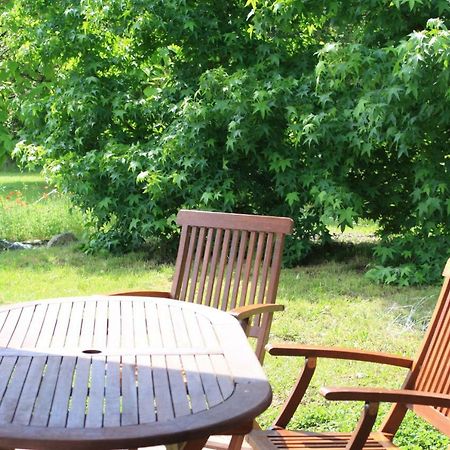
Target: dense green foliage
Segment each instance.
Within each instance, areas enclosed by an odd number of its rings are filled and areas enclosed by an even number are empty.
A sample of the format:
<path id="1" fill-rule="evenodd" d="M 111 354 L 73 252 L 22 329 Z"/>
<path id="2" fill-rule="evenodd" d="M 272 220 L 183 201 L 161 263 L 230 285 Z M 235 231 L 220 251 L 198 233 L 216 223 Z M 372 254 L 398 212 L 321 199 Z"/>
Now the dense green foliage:
<path id="1" fill-rule="evenodd" d="M 371 269 L 370 276 L 384 282 L 405 284 L 435 281 L 450 248 L 449 68 L 449 33 L 446 27 L 450 5 L 447 0 L 312 0 L 242 1 L 184 0 L 61 0 L 17 0 L 4 9 L 0 26 L 3 31 L 2 78 L 9 94 L 8 116 L 21 138 L 15 152 L 17 158 L 46 165 L 47 172 L 91 217 L 97 230 L 89 245 L 114 249 L 138 246 L 151 236 L 170 238 L 174 229 L 174 217 L 179 207 L 189 207 L 292 216 L 297 229 L 287 248 L 288 263 L 294 264 L 309 252 L 312 240 L 328 241 L 331 222 L 345 229 L 361 217 L 379 221 L 383 240 L 376 253 L 379 264 Z"/>

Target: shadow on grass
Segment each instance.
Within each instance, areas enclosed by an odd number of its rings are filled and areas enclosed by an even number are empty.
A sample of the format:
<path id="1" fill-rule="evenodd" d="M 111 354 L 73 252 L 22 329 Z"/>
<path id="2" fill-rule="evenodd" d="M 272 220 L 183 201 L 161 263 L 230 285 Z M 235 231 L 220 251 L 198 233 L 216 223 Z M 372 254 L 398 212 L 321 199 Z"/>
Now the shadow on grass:
<path id="1" fill-rule="evenodd" d="M 157 263 L 151 260 L 147 254 L 143 253 L 136 253 L 124 255 L 99 254 L 95 255 L 87 254 L 82 251 L 79 245 L 60 248 L 47 248 L 43 247 L 29 250 L 7 251 L 0 253 L 0 266 L 4 267 L 8 266 L 9 270 L 17 270 L 30 269 L 41 272 L 52 272 L 57 268 L 61 268 L 65 267 L 74 269 L 78 272 L 91 275 L 102 274 L 106 272 L 111 275 L 117 274 L 130 270 L 139 272 L 151 269 L 156 267 Z"/>
<path id="2" fill-rule="evenodd" d="M 366 270 L 373 257 L 373 251 L 376 245 L 374 242 L 359 242 L 355 243 L 351 242 L 331 241 L 324 244 L 314 244 L 310 253 L 304 259 L 301 264 L 306 266 L 311 265 L 320 265 L 328 262 L 345 263 L 350 265 L 353 269 L 361 272 Z"/>

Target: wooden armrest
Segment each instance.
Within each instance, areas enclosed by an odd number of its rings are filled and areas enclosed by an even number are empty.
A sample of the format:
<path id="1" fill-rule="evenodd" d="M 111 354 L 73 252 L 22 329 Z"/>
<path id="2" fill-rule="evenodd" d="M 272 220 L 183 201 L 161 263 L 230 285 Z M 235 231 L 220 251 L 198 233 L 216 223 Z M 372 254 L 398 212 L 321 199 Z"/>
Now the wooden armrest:
<path id="1" fill-rule="evenodd" d="M 160 291 L 130 291 L 128 292 L 123 292 L 107 294 L 110 296 L 130 296 L 149 297 L 168 298 L 170 300 L 171 296 L 170 292 Z"/>
<path id="2" fill-rule="evenodd" d="M 280 311 L 284 310 L 284 306 L 279 304 L 257 304 L 253 305 L 249 305 L 235 308 L 228 312 L 238 320 L 243 320 L 257 314 L 268 313 L 273 312 Z"/>
<path id="3" fill-rule="evenodd" d="M 450 408 L 450 395 L 433 393 L 411 390 L 399 390 L 371 388 L 335 388 L 325 387 L 320 389 L 320 393 L 328 400 L 358 401 L 375 402 L 382 402 L 425 405 L 437 407 Z"/>
<path id="4" fill-rule="evenodd" d="M 317 357 L 352 360 L 379 363 L 407 368 L 411 368 L 413 363 L 411 359 L 389 354 L 377 352 L 370 352 L 354 349 L 320 347 L 295 344 L 269 344 L 265 347 L 269 354 L 277 356 L 292 356 Z"/>

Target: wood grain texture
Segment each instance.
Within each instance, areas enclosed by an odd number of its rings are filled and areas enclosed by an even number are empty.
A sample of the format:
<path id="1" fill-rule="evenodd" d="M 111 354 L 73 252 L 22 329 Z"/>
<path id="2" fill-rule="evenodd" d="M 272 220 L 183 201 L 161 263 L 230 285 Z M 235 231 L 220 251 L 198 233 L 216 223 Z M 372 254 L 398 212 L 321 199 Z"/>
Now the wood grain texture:
<path id="1" fill-rule="evenodd" d="M 224 311 L 255 304 L 274 304 L 276 300 L 285 235 L 292 233 L 293 222 L 290 218 L 198 211 L 180 210 L 177 217 L 177 222 L 181 227 L 181 233 L 170 296 L 175 299 L 211 306 Z M 257 343 L 255 350 L 258 358 L 262 363 L 264 356 L 264 347 L 267 342 L 274 310 L 261 310 L 247 317 L 248 336 L 256 339 Z M 136 291 L 136 295 L 145 296 L 146 291 Z M 148 291 L 148 296 L 152 296 L 153 291 Z M 134 294 L 125 291 L 123 295 Z"/>
<path id="2" fill-rule="evenodd" d="M 274 304 L 276 299 L 285 235 L 291 233 L 293 222 L 290 218 L 180 210 L 176 222 L 182 226 L 182 231 L 171 294 L 178 299 L 202 304 L 226 311 L 254 304 Z M 256 354 L 262 362 L 272 319 L 273 311 L 260 311 L 248 316 L 248 324 L 249 336 L 257 339 Z"/>
<path id="3" fill-rule="evenodd" d="M 277 344 L 275 345 L 269 344 L 266 348 L 269 354 L 276 356 L 295 356 L 328 358 L 354 360 L 391 365 L 407 368 L 411 368 L 413 364 L 413 360 L 404 357 L 378 352 L 371 352 L 357 349 L 339 348 L 312 346 L 297 344 Z"/>
<path id="4" fill-rule="evenodd" d="M 243 434 L 242 423 L 248 423 L 268 406 L 271 396 L 270 387 L 237 321 L 226 313 L 200 305 L 161 298 L 95 296 L 91 297 L 53 300 L 13 306 L 0 309 L 0 338 L 3 344 L 0 353 L 0 448 L 51 448 L 84 449 L 130 448 L 198 439 L 204 440 L 211 434 L 226 433 L 237 428 Z M 230 345 L 245 349 L 246 367 L 235 368 L 242 363 L 234 351 L 230 351 Z"/>
<path id="5" fill-rule="evenodd" d="M 413 411 L 444 434 L 450 436 L 450 286 L 450 258 L 443 273 L 444 281 L 434 313 L 417 356 L 413 360 L 399 356 L 354 349 L 329 348 L 295 344 L 284 344 L 268 345 L 267 350 L 271 355 L 305 357 L 306 363 L 288 399 L 282 408 L 270 431 L 253 430 L 248 437 L 250 444 L 259 449 L 273 450 L 278 449 L 343 449 L 350 450 L 396 448 L 392 441 L 408 409 Z M 400 389 L 365 388 L 322 388 L 321 392 L 327 400 L 364 401 L 365 405 L 359 422 L 352 434 L 336 433 L 311 433 L 304 431 L 289 431 L 285 429 L 302 399 L 314 373 L 317 358 L 330 358 L 354 360 L 393 365 L 410 369 Z M 380 402 L 394 403 L 377 433 L 370 432 L 374 424 Z"/>

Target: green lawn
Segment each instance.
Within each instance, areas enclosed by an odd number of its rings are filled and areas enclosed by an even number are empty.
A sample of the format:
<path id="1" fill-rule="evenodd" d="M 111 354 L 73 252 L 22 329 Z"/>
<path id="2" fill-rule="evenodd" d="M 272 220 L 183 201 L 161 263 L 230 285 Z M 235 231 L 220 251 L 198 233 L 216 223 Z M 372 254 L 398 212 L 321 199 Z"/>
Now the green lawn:
<path id="1" fill-rule="evenodd" d="M 24 200 L 27 202 L 33 202 L 38 200 L 49 188 L 41 174 L 37 173 L 22 173 L 15 170 L 0 171 L 0 195 L 5 196 L 16 191 L 20 191 Z"/>
<path id="2" fill-rule="evenodd" d="M 38 239 L 49 239 L 54 235 L 66 231 L 71 231 L 79 235 L 83 233 L 83 220 L 80 212 L 72 207 L 68 198 L 57 193 L 52 187 L 47 185 L 40 174 L 30 173 L 20 173 L 16 171 L 0 172 L 0 239 L 6 239 L 12 241 L 20 241 Z"/>
<path id="3" fill-rule="evenodd" d="M 372 283 L 362 275 L 369 260 L 366 244 L 360 244 L 344 250 L 337 248 L 335 254 L 329 251 L 310 259 L 316 263 L 292 269 L 284 269 L 281 274 L 278 301 L 286 306 L 286 310 L 275 317 L 270 342 L 291 341 L 309 344 L 337 345 L 347 347 L 358 347 L 413 356 L 420 342 L 437 298 L 439 286 L 421 288 L 380 286 Z M 173 266 L 162 266 L 152 263 L 152 255 L 137 253 L 123 256 L 101 255 L 86 255 L 76 247 L 43 249 L 0 253 L 0 304 L 30 300 L 95 293 L 105 293 L 136 288 L 156 288 L 161 290 L 169 288 L 173 271 Z M 312 430 L 352 430 L 359 416 L 362 404 L 338 403 L 326 403 L 318 394 L 318 388 L 323 385 L 399 387 L 405 370 L 362 363 L 351 363 L 322 360 L 319 364 L 310 392 L 292 421 L 291 426 Z M 265 367 L 274 390 L 273 406 L 259 419 L 263 426 L 268 426 L 287 395 L 303 362 L 292 358 L 278 358 L 266 356 Z M 400 431 L 398 442 L 405 449 L 445 449 L 449 441 L 410 415 Z M 40 178 L 30 175 L 24 176 L 28 189 L 11 175 L 0 175 L 0 183 L 7 184 L 9 189 L 25 191 L 26 202 L 35 200 L 45 188 Z M 382 413 L 389 408 L 385 404 Z M 58 214 L 63 214 L 62 206 Z"/>
<path id="4" fill-rule="evenodd" d="M 275 317 L 270 342 L 291 341 L 303 343 L 360 347 L 412 356 L 420 341 L 436 300 L 439 287 L 417 288 L 382 287 L 371 283 L 362 276 L 361 267 L 366 262 L 357 256 L 343 262 L 328 262 L 282 271 L 278 301 L 286 306 L 286 310 Z M 0 254 L 0 302 L 5 303 L 55 297 L 108 292 L 138 288 L 170 288 L 173 266 L 159 266 L 151 263 L 151 255 L 133 254 L 122 256 L 95 256 L 83 254 L 75 248 L 44 249 L 18 252 L 5 252 Z M 348 363 L 322 360 L 307 399 L 294 418 L 292 426 L 320 430 L 351 430 L 357 420 L 361 406 L 348 403 L 327 404 L 316 392 L 321 385 L 350 385 L 399 387 L 405 372 L 401 369 L 374 366 L 366 363 Z M 260 418 L 263 425 L 269 425 L 286 396 L 296 377 L 302 361 L 289 358 L 266 357 L 265 367 L 274 389 L 274 405 Z M 405 436 L 406 449 L 444 449 L 446 441 L 439 434 L 428 430 L 421 422 L 410 417 L 401 431 Z M 411 443 L 411 433 L 415 439 Z"/>

